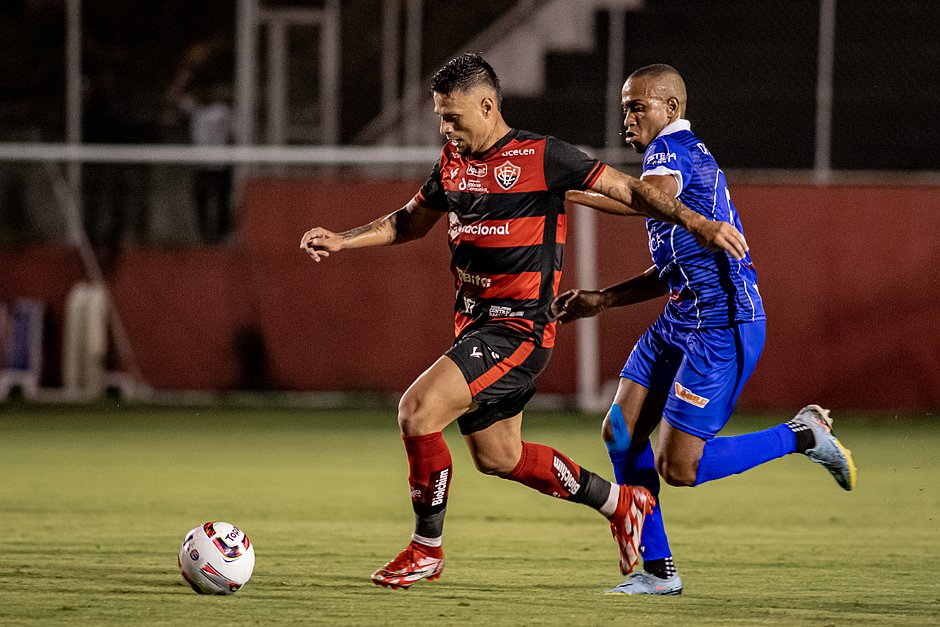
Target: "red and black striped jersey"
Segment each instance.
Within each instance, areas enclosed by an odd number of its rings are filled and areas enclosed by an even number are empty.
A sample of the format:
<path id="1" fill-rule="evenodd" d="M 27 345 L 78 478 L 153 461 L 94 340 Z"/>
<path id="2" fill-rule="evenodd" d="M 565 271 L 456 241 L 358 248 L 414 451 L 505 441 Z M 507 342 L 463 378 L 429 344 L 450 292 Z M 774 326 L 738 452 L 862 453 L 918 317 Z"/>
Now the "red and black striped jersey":
<path id="1" fill-rule="evenodd" d="M 492 147 L 482 154 L 461 156 L 451 143 L 447 143 L 431 175 L 413 200 L 423 208 L 449 212 L 449 241 L 452 253 L 451 268 L 456 285 L 455 332 L 457 336 L 484 323 L 494 322 L 530 337 L 537 345 L 548 348 L 554 345 L 555 323 L 551 321 L 550 305 L 556 295 L 562 272 L 563 255 L 566 237 L 565 191 L 590 188 L 606 166 L 576 148 L 556 138 L 512 129 Z"/>

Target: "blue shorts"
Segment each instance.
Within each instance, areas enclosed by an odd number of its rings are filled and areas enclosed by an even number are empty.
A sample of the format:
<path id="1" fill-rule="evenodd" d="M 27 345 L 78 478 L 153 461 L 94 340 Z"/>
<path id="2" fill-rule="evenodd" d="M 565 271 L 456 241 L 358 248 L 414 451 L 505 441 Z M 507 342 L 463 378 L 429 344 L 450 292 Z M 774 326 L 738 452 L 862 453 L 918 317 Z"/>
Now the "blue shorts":
<path id="1" fill-rule="evenodd" d="M 673 427 L 706 440 L 713 438 L 727 423 L 745 383 L 753 372 L 764 346 L 766 325 L 765 321 L 746 322 L 723 328 L 687 329 L 676 327 L 661 316 L 638 341 L 627 360 L 620 376 L 634 381 L 653 391 L 669 391 L 662 417 Z"/>

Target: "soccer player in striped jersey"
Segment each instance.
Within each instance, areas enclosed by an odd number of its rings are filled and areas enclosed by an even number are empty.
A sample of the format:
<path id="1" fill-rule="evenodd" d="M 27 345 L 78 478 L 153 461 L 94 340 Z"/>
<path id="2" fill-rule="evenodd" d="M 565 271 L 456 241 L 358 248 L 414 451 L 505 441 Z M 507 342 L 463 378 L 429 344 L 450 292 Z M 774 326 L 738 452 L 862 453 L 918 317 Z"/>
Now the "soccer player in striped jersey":
<path id="1" fill-rule="evenodd" d="M 550 309 L 560 280 L 566 234 L 565 193 L 571 190 L 600 190 L 619 201 L 611 210 L 625 214 L 635 210 L 684 227 L 710 247 L 725 250 L 737 258 L 746 255 L 746 244 L 738 230 L 726 222 L 708 220 L 647 184 L 609 168 L 561 140 L 510 128 L 500 113 L 500 82 L 491 67 L 478 54 L 468 53 L 449 62 L 434 76 L 431 91 L 442 134 L 448 140 L 427 182 L 407 205 L 366 225 L 340 233 L 317 227 L 305 232 L 300 246 L 316 261 L 344 249 L 397 244 L 422 237 L 446 214 L 456 291 L 454 345 L 410 386 L 400 401 L 398 419 L 409 464 L 409 481 L 416 524 L 407 548 L 372 575 L 374 584 L 403 589 L 422 579 L 438 579 L 443 569 L 442 533 L 453 463 L 441 431 L 456 420 L 479 471 L 521 483 L 551 496 L 588 505 L 607 517 L 619 549 L 621 571 L 627 575 L 638 562 L 640 529 L 653 501 L 645 487 L 612 484 L 550 447 L 521 440 L 522 410 L 535 391 L 534 380 L 547 364 L 554 342 L 556 325 Z"/>
<path id="2" fill-rule="evenodd" d="M 682 587 L 664 529 L 658 495 L 660 474 L 669 485 L 692 486 L 738 473 L 790 453 L 802 453 L 827 468 L 845 491 L 855 486 L 855 467 L 850 453 L 833 434 L 828 411 L 812 404 L 802 409 L 791 421 L 761 432 L 729 437 L 715 437 L 729 420 L 739 394 L 754 369 L 765 342 L 765 315 L 750 252 L 741 258 L 702 247 L 684 227 L 653 217 L 646 220 L 653 267 L 624 282 L 598 291 L 570 290 L 556 299 L 552 309 L 561 323 L 595 315 L 604 310 L 669 295 L 664 312 L 634 346 L 620 374 L 620 385 L 602 428 L 617 482 L 644 485 L 658 500 L 645 522 L 641 545 L 645 571 L 632 574 L 624 583 L 608 592 L 631 594 L 681 594 Z M 743 231 L 723 173 L 707 148 L 694 134 L 685 118 L 686 90 L 682 76 L 669 65 L 657 64 L 638 69 L 625 81 L 622 91 L 627 143 L 644 155 L 642 179 L 711 220 L 724 221 Z M 616 213 L 610 200 L 574 190 L 569 200 Z M 658 425 L 659 431 L 656 461 L 648 437 Z"/>

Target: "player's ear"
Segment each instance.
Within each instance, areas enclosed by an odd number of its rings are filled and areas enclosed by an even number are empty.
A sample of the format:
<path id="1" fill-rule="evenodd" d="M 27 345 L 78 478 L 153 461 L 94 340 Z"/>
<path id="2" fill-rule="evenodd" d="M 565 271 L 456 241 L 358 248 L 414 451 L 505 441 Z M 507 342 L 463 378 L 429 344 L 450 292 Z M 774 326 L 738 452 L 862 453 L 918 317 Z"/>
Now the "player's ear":
<path id="1" fill-rule="evenodd" d="M 679 117 L 680 104 L 676 97 L 669 97 L 666 101 L 667 110 L 669 114 L 676 114 L 677 117 Z"/>
<path id="2" fill-rule="evenodd" d="M 495 108 L 495 104 L 493 100 L 490 96 L 487 96 L 482 99 L 481 104 L 481 110 L 484 118 L 489 118 Z"/>

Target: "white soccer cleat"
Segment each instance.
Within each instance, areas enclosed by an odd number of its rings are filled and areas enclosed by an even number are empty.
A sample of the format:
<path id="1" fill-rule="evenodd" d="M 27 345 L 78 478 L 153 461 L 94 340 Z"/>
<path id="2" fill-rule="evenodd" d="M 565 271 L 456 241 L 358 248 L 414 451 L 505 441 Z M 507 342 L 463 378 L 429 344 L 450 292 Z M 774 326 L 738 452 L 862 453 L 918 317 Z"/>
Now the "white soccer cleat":
<path id="1" fill-rule="evenodd" d="M 621 585 L 606 591 L 605 594 L 650 595 L 681 595 L 683 587 L 681 579 L 678 574 L 664 579 L 645 572 L 632 573 Z"/>
<path id="2" fill-rule="evenodd" d="M 829 416 L 830 411 L 813 404 L 802 408 L 794 418 L 792 422 L 808 426 L 812 430 L 815 440 L 815 446 L 805 452 L 810 460 L 825 467 L 844 490 L 851 491 L 855 487 L 857 473 L 851 451 L 845 447 L 834 434 L 832 428 L 832 420 Z"/>

